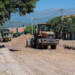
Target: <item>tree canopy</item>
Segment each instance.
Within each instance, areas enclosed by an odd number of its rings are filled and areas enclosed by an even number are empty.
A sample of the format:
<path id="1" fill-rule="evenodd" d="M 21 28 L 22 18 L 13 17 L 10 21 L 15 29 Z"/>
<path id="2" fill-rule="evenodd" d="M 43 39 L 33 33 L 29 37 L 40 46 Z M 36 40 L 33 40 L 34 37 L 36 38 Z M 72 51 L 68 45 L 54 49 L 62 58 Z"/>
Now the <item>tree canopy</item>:
<path id="1" fill-rule="evenodd" d="M 69 16 L 64 16 L 64 20 L 62 22 L 62 16 L 61 16 L 54 18 L 53 19 L 48 21 L 47 23 L 52 25 L 53 30 L 60 35 L 58 35 L 60 39 L 61 38 L 62 38 L 64 34 L 71 33 L 75 33 L 75 15 L 67 15 Z"/>
<path id="2" fill-rule="evenodd" d="M 0 24 L 2 24 L 9 19 L 10 19 L 10 16 L 12 12 L 16 13 L 14 12 L 19 12 L 20 16 L 27 14 L 25 13 L 29 13 L 33 12 L 33 10 L 35 7 L 36 2 L 40 0 L 0 0 Z"/>
<path id="3" fill-rule="evenodd" d="M 62 16 L 54 18 L 54 19 L 48 21 L 47 23 L 51 24 L 54 30 L 55 31 L 60 32 L 62 29 L 63 33 L 64 31 L 69 32 L 75 32 L 75 16 L 74 15 L 70 15 L 68 16 L 64 16 L 64 19 L 63 24 L 61 18 Z"/>
<path id="4" fill-rule="evenodd" d="M 24 32 L 25 34 L 30 33 L 31 35 L 34 30 L 35 32 L 35 28 L 34 25 L 29 25 L 25 27 Z M 32 28 L 33 28 L 33 29 L 32 30 Z"/>

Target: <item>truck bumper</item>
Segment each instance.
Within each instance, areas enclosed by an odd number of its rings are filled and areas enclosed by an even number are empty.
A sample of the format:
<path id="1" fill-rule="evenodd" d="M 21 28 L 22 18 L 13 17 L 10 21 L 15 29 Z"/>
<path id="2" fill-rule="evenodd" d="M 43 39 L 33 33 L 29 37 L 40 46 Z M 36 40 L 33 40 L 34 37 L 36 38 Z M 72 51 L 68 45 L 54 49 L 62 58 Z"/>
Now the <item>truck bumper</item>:
<path id="1" fill-rule="evenodd" d="M 59 42 L 59 40 L 57 39 L 41 39 L 41 44 L 44 45 L 57 45 Z"/>
<path id="2" fill-rule="evenodd" d="M 3 38 L 4 41 L 11 41 L 11 38 Z"/>

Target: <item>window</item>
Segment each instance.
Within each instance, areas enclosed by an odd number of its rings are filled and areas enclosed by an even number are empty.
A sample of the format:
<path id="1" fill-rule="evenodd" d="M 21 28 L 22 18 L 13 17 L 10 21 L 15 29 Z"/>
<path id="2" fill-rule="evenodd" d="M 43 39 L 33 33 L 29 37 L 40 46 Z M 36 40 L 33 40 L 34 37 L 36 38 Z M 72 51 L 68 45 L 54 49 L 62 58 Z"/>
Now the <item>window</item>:
<path id="1" fill-rule="evenodd" d="M 51 27 L 50 25 L 39 25 L 39 30 L 44 31 L 50 31 Z"/>

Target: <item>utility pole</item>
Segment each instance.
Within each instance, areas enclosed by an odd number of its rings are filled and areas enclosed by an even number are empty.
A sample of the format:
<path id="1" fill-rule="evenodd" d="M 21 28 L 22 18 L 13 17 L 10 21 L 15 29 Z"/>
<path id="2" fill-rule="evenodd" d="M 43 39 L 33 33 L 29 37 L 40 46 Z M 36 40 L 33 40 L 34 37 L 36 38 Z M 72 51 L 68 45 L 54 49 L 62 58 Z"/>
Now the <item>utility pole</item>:
<path id="1" fill-rule="evenodd" d="M 33 35 L 33 22 L 34 18 L 30 15 L 31 21 L 32 33 Z"/>
<path id="2" fill-rule="evenodd" d="M 60 35 L 62 40 L 63 29 L 64 21 L 64 9 L 60 9 L 61 15 L 61 30 Z"/>
<path id="3" fill-rule="evenodd" d="M 24 28 L 24 23 L 23 25 L 23 30 Z M 24 30 L 23 33 L 24 35 Z"/>

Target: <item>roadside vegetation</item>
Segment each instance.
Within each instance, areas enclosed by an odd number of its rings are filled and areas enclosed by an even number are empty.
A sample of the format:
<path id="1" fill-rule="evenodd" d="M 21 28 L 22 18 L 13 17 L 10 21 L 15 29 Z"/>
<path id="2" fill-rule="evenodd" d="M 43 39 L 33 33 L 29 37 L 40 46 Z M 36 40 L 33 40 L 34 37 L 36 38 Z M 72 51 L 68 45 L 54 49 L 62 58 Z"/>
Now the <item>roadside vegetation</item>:
<path id="1" fill-rule="evenodd" d="M 0 0 L 0 35 L 1 33 L 1 32 L 3 24 L 11 18 L 11 13 L 15 13 L 18 12 L 20 16 L 26 15 L 28 13 L 29 14 L 34 11 L 34 9 L 36 6 L 36 2 L 40 1 L 38 0 Z M 11 32 L 9 32 L 9 34 L 14 34 Z M 18 33 L 18 35 L 22 34 L 23 33 Z"/>
<path id="2" fill-rule="evenodd" d="M 9 18 L 10 20 L 11 14 L 12 13 L 16 13 L 17 11 L 20 15 L 21 16 L 27 14 L 25 13 L 30 13 L 34 11 L 34 9 L 36 6 L 36 2 L 40 0 L 0 0 L 0 22 L 1 26 L 4 22 L 5 24 L 5 20 L 6 22 Z"/>
<path id="3" fill-rule="evenodd" d="M 54 18 L 53 19 L 48 21 L 47 23 L 52 25 L 54 31 L 55 31 L 56 33 L 57 31 L 60 36 L 58 37 L 63 37 L 61 36 L 65 33 L 75 33 L 75 15 L 67 15 L 69 16 L 64 16 L 63 21 L 62 20 L 62 16 L 61 16 Z"/>
<path id="4" fill-rule="evenodd" d="M 36 28 L 32 25 L 27 25 L 29 26 L 26 26 L 24 30 L 24 34 L 28 34 L 28 33 L 32 34 L 32 33 L 35 29 Z"/>

